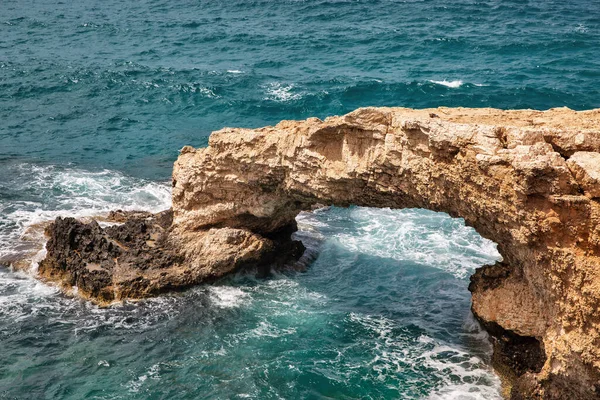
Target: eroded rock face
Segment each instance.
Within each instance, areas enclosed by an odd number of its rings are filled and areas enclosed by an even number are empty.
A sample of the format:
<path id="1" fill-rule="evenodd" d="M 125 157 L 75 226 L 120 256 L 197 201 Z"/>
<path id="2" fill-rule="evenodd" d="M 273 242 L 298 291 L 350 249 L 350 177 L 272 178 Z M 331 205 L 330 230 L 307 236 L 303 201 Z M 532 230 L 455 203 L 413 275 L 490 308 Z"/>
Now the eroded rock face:
<path id="1" fill-rule="evenodd" d="M 600 205 L 598 201 L 598 153 L 600 149 L 600 110 L 582 112 L 560 109 L 545 111 L 504 111 L 489 109 L 458 109 L 412 110 L 396 108 L 364 108 L 342 117 L 282 122 L 275 126 L 257 129 L 224 129 L 211 135 L 208 149 L 183 148 L 173 170 L 174 236 L 200 230 L 229 228 L 249 230 L 263 237 L 291 224 L 299 210 L 309 210 L 315 203 L 399 208 L 416 207 L 445 212 L 463 219 L 483 236 L 496 242 L 504 261 L 475 274 L 471 288 L 473 295 L 472 311 L 495 338 L 496 364 L 513 385 L 512 398 L 577 399 L 600 398 Z"/>

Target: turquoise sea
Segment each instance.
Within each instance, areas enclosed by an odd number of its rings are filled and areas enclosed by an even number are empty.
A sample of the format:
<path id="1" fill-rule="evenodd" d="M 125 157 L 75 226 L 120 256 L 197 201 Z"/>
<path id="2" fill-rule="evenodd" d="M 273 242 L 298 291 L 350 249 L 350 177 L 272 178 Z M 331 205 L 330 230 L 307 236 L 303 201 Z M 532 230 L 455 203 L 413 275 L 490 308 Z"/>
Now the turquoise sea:
<path id="1" fill-rule="evenodd" d="M 179 149 L 185 145 L 206 146 L 209 133 L 224 126 L 256 127 L 293 119 L 343 114 L 361 106 L 545 108 L 565 106 L 575 109 L 600 108 L 600 0 L 374 1 L 193 1 L 185 0 L 89 1 L 1 0 L 0 5 L 0 258 L 19 252 L 18 239 L 29 225 L 61 215 L 93 215 L 116 208 L 158 211 L 170 207 L 170 171 Z M 497 249 L 458 219 L 424 210 L 350 209 L 333 208 L 299 216 L 300 237 L 317 258 L 305 273 L 281 273 L 264 280 L 241 274 L 182 293 L 102 309 L 65 295 L 27 274 L 0 267 L 0 399 L 500 399 L 500 382 L 489 366 L 490 347 L 471 314 L 467 279 L 475 268 L 498 259 Z"/>

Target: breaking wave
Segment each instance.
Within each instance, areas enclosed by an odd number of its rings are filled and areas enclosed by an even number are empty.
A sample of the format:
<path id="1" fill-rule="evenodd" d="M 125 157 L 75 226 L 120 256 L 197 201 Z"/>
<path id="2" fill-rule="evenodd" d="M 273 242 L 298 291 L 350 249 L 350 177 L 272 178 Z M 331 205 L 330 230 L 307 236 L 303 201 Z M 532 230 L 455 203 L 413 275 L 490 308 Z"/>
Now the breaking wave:
<path id="1" fill-rule="evenodd" d="M 45 166 L 30 164 L 16 164 L 5 169 L 6 173 L 0 180 L 0 192 L 12 192 L 20 194 L 20 199 L 16 200 L 0 197 L 0 258 L 15 252 L 19 239 L 29 226 L 53 220 L 59 216 L 85 217 L 104 214 L 116 209 L 129 210 L 140 210 L 156 212 L 169 208 L 172 203 L 169 184 L 129 177 L 118 172 L 109 170 L 93 171 L 53 165 Z"/>

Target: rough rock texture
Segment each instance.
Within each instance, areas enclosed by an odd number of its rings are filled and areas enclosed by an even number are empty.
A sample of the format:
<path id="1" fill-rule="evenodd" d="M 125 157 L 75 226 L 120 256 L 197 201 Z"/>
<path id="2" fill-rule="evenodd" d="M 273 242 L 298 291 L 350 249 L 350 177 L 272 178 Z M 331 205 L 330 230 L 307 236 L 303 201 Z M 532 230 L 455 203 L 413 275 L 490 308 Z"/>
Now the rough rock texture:
<path id="1" fill-rule="evenodd" d="M 342 117 L 282 122 L 275 126 L 257 129 L 224 129 L 211 135 L 208 149 L 183 148 L 173 171 L 174 237 L 209 229 L 248 229 L 261 237 L 291 224 L 299 211 L 309 209 L 315 203 L 399 208 L 416 207 L 445 212 L 462 218 L 482 235 L 496 242 L 504 261 L 476 272 L 471 282 L 473 312 L 493 336 L 496 366 L 512 386 L 512 398 L 577 399 L 600 398 L 600 205 L 598 201 L 598 153 L 600 149 L 600 110 L 576 112 L 567 109 L 508 111 L 488 109 L 449 109 L 413 110 L 397 108 L 364 108 Z"/>
<path id="2" fill-rule="evenodd" d="M 600 153 L 594 152 L 576 152 L 568 159 L 567 163 L 571 171 L 585 194 L 591 198 L 600 198 Z"/>
<path id="3" fill-rule="evenodd" d="M 290 258 L 299 258 L 304 249 L 300 242 L 289 240 L 289 234 L 283 236 L 285 240 L 271 239 L 257 235 L 245 229 L 224 228 L 189 232 L 175 237 L 171 234 L 172 214 L 170 210 L 158 214 L 113 212 L 106 221 L 121 223 L 102 228 L 96 220 L 84 222 L 71 218 L 57 218 L 47 229 L 48 241 L 46 246 L 47 256 L 39 265 L 38 273 L 41 278 L 60 283 L 67 290 L 76 285 L 78 294 L 100 304 L 106 304 L 116 300 L 143 298 L 169 291 L 184 289 L 193 285 L 215 279 L 243 267 L 267 265 L 285 262 Z"/>

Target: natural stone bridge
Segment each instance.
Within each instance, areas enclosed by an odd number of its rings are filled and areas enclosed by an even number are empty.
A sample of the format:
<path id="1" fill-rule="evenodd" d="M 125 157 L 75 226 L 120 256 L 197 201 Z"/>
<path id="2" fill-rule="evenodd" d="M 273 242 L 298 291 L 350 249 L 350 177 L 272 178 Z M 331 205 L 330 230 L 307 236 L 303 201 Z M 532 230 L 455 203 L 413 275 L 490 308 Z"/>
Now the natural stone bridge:
<path id="1" fill-rule="evenodd" d="M 481 235 L 497 243 L 503 262 L 479 269 L 472 278 L 473 312 L 494 338 L 494 365 L 512 386 L 512 398 L 579 399 L 600 398 L 600 110 L 576 112 L 567 109 L 507 111 L 488 109 L 449 109 L 413 110 L 398 108 L 363 108 L 342 117 L 281 122 L 277 126 L 257 129 L 224 129 L 211 135 L 207 149 L 183 148 L 173 170 L 173 214 L 126 216 L 127 223 L 102 230 L 95 222 L 86 224 L 70 219 L 59 219 L 49 231 L 48 256 L 40 266 L 40 275 L 68 286 L 76 284 L 82 294 L 102 302 L 131 297 L 143 297 L 217 278 L 243 266 L 285 262 L 288 255 L 299 257 L 303 247 L 290 239 L 298 212 L 322 205 L 404 208 L 414 207 L 446 212 L 455 217 L 461 217 Z"/>

